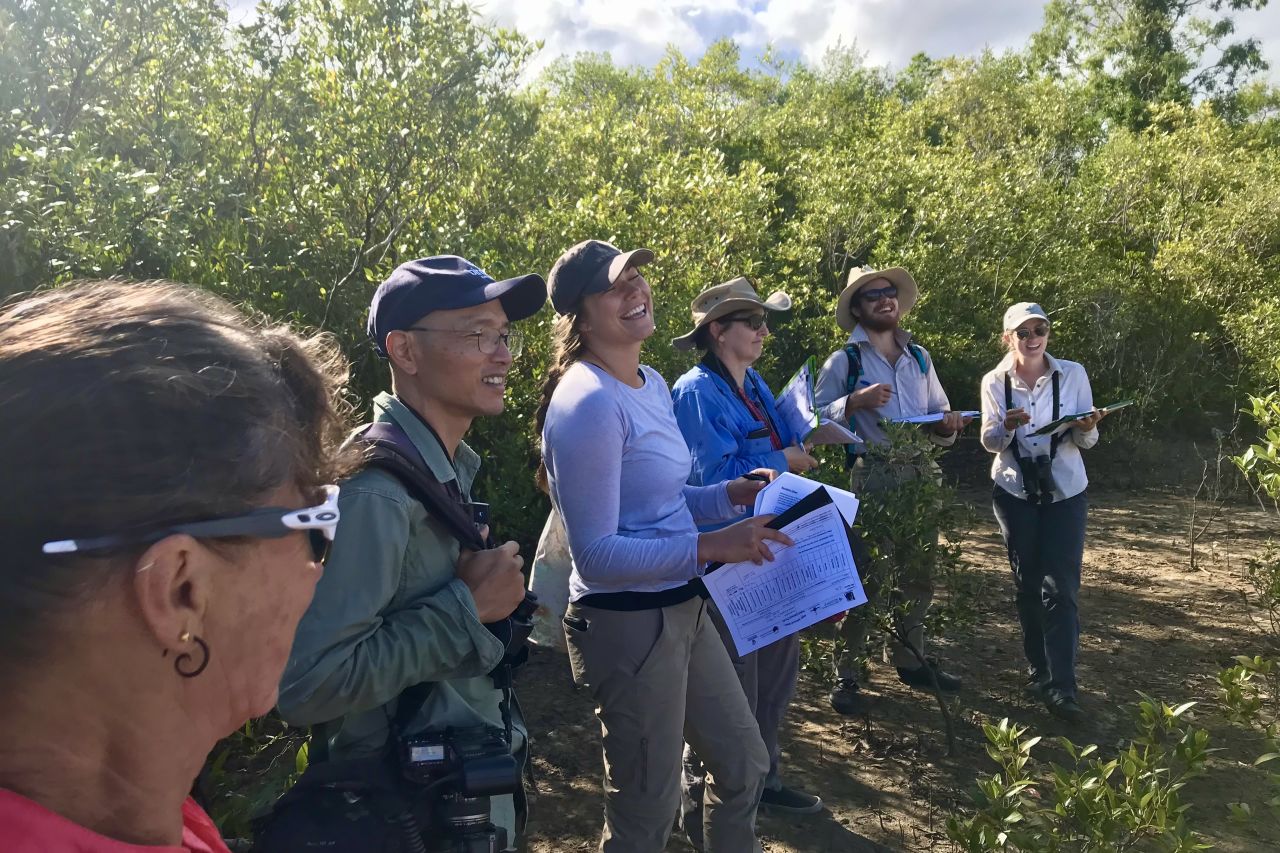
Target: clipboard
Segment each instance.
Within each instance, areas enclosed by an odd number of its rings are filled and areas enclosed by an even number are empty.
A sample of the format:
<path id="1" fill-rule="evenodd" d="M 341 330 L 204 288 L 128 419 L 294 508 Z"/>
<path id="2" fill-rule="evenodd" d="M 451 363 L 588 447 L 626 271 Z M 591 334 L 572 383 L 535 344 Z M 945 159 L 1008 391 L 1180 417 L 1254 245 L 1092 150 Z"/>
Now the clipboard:
<path id="1" fill-rule="evenodd" d="M 825 505 L 833 503 L 831 496 L 825 487 L 820 487 L 774 518 L 765 527 L 777 530 L 782 528 L 796 520 Z M 849 541 L 850 549 L 855 556 L 855 564 L 858 564 L 857 556 L 858 550 L 854 547 L 855 536 L 852 529 L 848 523 L 844 523 L 846 535 Z M 703 574 L 708 574 L 722 567 L 725 563 L 716 561 L 709 563 Z"/>
<path id="2" fill-rule="evenodd" d="M 1064 416 L 1030 433 L 1031 436 L 1041 436 L 1055 431 L 1063 426 L 1091 415 L 1092 410 L 1080 413 Z M 1136 400 L 1126 399 L 1096 410 L 1106 415 L 1134 404 Z"/>

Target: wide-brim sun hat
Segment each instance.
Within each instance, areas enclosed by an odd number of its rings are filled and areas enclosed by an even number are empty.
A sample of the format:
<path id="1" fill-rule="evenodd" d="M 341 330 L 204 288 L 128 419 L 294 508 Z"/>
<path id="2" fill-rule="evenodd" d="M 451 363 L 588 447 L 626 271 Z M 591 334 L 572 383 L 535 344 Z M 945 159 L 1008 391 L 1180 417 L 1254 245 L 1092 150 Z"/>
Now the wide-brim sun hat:
<path id="1" fill-rule="evenodd" d="M 763 301 L 747 278 L 739 277 L 704 290 L 691 303 L 693 330 L 672 340 L 672 346 L 679 350 L 693 349 L 698 330 L 711 322 L 740 311 L 761 308 L 774 312 L 790 310 L 792 303 L 790 296 L 780 291 L 775 292 Z"/>
<path id="2" fill-rule="evenodd" d="M 578 312 L 585 296 L 607 290 L 626 269 L 653 262 L 655 255 L 650 249 L 640 248 L 624 252 L 611 244 L 600 240 L 587 240 L 579 243 L 564 252 L 556 261 L 547 277 L 551 301 L 556 312 L 561 315 Z"/>
<path id="3" fill-rule="evenodd" d="M 918 298 L 919 288 L 910 273 L 902 267 L 894 267 L 878 270 L 868 267 L 863 267 L 850 271 L 848 283 L 839 296 L 836 309 L 838 325 L 845 331 L 851 332 L 858 322 L 851 312 L 852 302 L 857 292 L 868 283 L 877 279 L 884 279 L 897 288 L 900 315 L 905 315 L 912 309 Z"/>

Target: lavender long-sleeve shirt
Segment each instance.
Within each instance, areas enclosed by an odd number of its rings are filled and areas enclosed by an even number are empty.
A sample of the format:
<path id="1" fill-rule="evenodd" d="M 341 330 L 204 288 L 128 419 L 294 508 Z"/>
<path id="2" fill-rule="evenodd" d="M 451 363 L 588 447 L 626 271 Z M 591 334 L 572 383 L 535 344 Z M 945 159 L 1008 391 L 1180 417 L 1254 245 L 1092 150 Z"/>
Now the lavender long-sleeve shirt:
<path id="1" fill-rule="evenodd" d="M 640 367 L 644 385 L 632 389 L 594 365 L 580 361 L 567 370 L 551 399 L 543 430 L 543 452 L 552 498 L 565 524 L 573 566 L 570 582 L 570 601 L 577 601 L 586 594 L 609 592 L 656 592 L 680 586 L 703 571 L 697 559 L 697 522 L 706 523 L 732 518 L 739 512 L 729 501 L 726 482 L 707 487 L 687 486 L 693 460 L 673 414 L 670 392 L 663 378 L 649 366 Z"/>

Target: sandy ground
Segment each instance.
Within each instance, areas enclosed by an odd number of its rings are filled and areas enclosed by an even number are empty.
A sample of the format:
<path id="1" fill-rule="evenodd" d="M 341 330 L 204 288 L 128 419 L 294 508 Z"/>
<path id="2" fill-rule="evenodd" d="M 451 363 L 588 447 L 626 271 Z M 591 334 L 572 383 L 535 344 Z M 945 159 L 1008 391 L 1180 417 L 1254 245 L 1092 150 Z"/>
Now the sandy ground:
<path id="1" fill-rule="evenodd" d="M 1089 722 L 1075 728 L 1058 721 L 1021 693 L 1021 655 L 1007 562 L 985 497 L 977 492 L 969 496 L 979 510 L 978 523 L 966 542 L 966 556 L 983 582 L 977 623 L 966 632 L 937 640 L 932 650 L 967 683 L 955 704 L 957 753 L 947 758 L 939 711 L 932 699 L 903 687 L 887 665 L 874 665 L 868 687 L 875 702 L 866 718 L 842 718 L 827 706 L 825 672 L 814 664 L 802 674 L 800 688 L 782 738 L 786 779 L 823 797 L 828 809 L 808 819 L 762 815 L 758 830 L 769 853 L 951 849 L 944 832 L 946 814 L 968 804 L 974 779 L 995 769 L 985 753 L 981 725 L 1007 717 L 1045 736 L 1065 735 L 1078 743 L 1097 743 L 1106 754 L 1132 732 L 1131 705 L 1140 690 L 1170 703 L 1213 699 L 1216 673 L 1238 654 L 1257 654 L 1265 648 L 1261 630 L 1248 616 L 1242 594 L 1243 558 L 1256 553 L 1267 536 L 1280 537 L 1273 520 L 1252 505 L 1230 505 L 1201 541 L 1197 569 L 1190 568 L 1186 537 L 1191 500 L 1160 492 L 1094 494 L 1081 600 L 1082 633 L 1079 679 Z M 534 741 L 539 791 L 534 795 L 530 848 L 535 853 L 595 850 L 601 821 L 599 729 L 588 697 L 574 690 L 563 654 L 538 649 L 518 685 Z M 1254 851 L 1280 848 L 1280 827 L 1264 818 L 1248 829 L 1227 823 L 1225 802 L 1262 799 L 1264 776 L 1248 765 L 1262 750 L 1259 740 L 1202 711 L 1196 719 L 1211 732 L 1215 753 L 1205 774 L 1186 789 L 1185 800 L 1194 803 L 1189 820 L 1221 851 Z M 1065 755 L 1047 740 L 1033 751 L 1041 768 Z M 689 851 L 687 843 L 673 835 L 668 851 Z"/>

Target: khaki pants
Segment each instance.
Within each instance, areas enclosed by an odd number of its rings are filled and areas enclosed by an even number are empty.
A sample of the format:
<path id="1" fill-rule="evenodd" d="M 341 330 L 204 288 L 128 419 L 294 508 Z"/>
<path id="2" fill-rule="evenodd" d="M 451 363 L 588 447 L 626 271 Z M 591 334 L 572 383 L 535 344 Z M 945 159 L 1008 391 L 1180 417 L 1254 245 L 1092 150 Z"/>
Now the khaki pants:
<path id="1" fill-rule="evenodd" d="M 712 624 L 703 600 L 695 599 L 665 608 L 639 611 L 610 611 L 571 603 L 565 615 L 566 639 L 575 682 L 591 691 L 601 725 L 605 767 L 605 823 L 599 850 L 603 853 L 662 853 L 681 805 L 682 745 L 686 741 L 696 749 L 708 771 L 704 803 L 704 836 L 707 853 L 750 853 L 761 849 L 754 830 L 756 811 L 769 761 L 759 730 L 724 646 Z"/>
<path id="2" fill-rule="evenodd" d="M 875 567 L 859 565 L 860 574 L 869 603 L 851 611 L 837 628 L 844 645 L 835 656 L 834 665 L 838 678 L 858 678 L 858 658 L 865 653 L 870 631 L 875 626 L 874 611 L 887 604 L 896 608 L 905 604 L 905 611 L 895 621 L 895 632 L 904 635 L 912 648 L 923 657 L 925 650 L 925 634 L 924 625 L 934 592 L 931 572 L 899 572 L 896 590 L 886 587 Z M 920 470 L 911 466 L 899 466 L 891 469 L 880 466 L 867 466 L 861 458 L 851 473 L 851 490 L 865 499 L 874 501 L 876 492 L 887 490 L 923 475 Z M 890 662 L 896 667 L 913 669 L 921 665 L 916 653 L 892 635 L 887 638 Z M 929 476 L 936 476 L 936 467 L 931 464 Z M 887 543 L 880 542 L 881 551 L 887 548 Z M 939 535 L 935 530 L 933 536 L 935 544 Z M 868 531 L 869 536 L 874 537 L 874 531 Z M 892 553 L 886 557 L 892 562 Z"/>
<path id="3" fill-rule="evenodd" d="M 742 657 L 737 656 L 730 632 L 713 605 L 709 605 L 711 616 L 733 664 L 749 706 L 754 715 L 769 758 L 769 770 L 764 787 L 776 790 L 781 789 L 779 732 L 782 719 L 794 695 L 797 681 L 800 652 L 800 634 L 796 633 Z M 700 815 L 704 785 L 705 771 L 701 760 L 691 747 L 686 746 L 684 762 L 684 810 L 686 820 Z"/>

